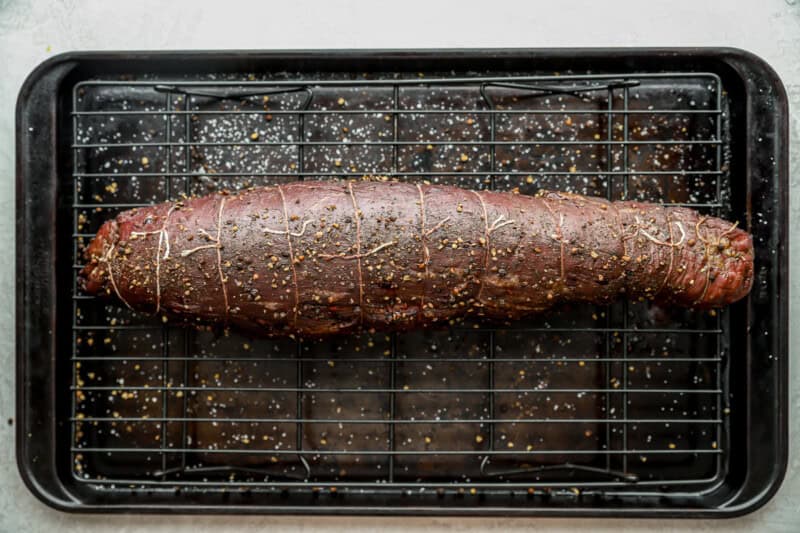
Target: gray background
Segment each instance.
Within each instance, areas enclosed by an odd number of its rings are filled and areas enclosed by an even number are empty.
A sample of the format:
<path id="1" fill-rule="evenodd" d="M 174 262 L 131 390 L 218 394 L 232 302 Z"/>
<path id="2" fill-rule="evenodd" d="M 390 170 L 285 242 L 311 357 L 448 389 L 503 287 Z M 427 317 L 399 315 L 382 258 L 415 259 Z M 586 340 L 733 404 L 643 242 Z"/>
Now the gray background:
<path id="1" fill-rule="evenodd" d="M 289 0 L 272 5 L 265 1 L 239 6 L 236 1 L 207 2 L 203 0 L 143 1 L 66 1 L 0 0 L 0 165 L 0 248 L 10 253 L 0 266 L 0 369 L 0 460 L 0 531 L 216 531 L 251 531 L 273 529 L 282 531 L 439 530 L 509 531 L 527 529 L 628 531 L 692 529 L 706 531 L 800 531 L 800 456 L 796 446 L 791 450 L 787 475 L 780 492 L 765 508 L 741 519 L 718 521 L 638 520 L 570 520 L 418 518 L 90 516 L 64 514 L 45 507 L 27 491 L 17 473 L 13 443 L 14 427 L 4 422 L 14 415 L 14 227 L 14 105 L 21 82 L 36 65 L 55 53 L 72 50 L 157 49 L 215 49 L 613 46 L 737 46 L 762 56 L 776 69 L 786 85 L 794 114 L 789 118 L 792 138 L 791 233 L 796 236 L 800 222 L 800 122 L 796 110 L 800 108 L 800 0 L 711 1 L 675 0 L 653 4 L 639 0 L 614 1 L 474 2 L 397 1 L 394 6 L 375 1 L 314 2 Z M 792 348 L 791 401 L 793 412 L 800 408 L 800 346 Z M 793 245 L 791 259 L 793 295 L 800 281 L 797 271 L 800 247 Z M 791 420 L 792 444 L 800 437 L 800 417 Z M 799 326 L 798 299 L 792 301 L 793 330 Z"/>

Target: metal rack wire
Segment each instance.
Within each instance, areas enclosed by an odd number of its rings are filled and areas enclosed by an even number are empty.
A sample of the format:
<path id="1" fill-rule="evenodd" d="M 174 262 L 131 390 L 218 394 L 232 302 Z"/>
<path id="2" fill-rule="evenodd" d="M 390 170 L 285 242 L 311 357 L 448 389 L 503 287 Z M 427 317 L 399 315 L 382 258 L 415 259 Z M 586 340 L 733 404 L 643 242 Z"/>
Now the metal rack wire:
<path id="1" fill-rule="evenodd" d="M 218 341 L 225 349 L 206 349 L 198 334 L 136 316 L 80 293 L 73 285 L 72 455 L 76 479 L 102 487 L 225 487 L 231 483 L 252 488 L 461 488 L 600 487 L 623 490 L 632 486 L 671 487 L 706 484 L 725 470 L 726 318 L 725 313 L 669 312 L 634 303 L 574 310 L 512 326 L 478 325 L 448 331 L 322 342 L 252 340 L 234 333 Z M 73 96 L 73 271 L 81 268 L 80 250 L 99 223 L 120 210 L 199 192 L 208 185 L 233 188 L 296 179 L 354 178 L 374 173 L 406 180 L 448 181 L 468 186 L 532 193 L 542 184 L 615 199 L 638 198 L 718 213 L 726 208 L 726 172 L 723 162 L 725 108 L 717 75 L 675 72 L 658 74 L 421 78 L 375 77 L 360 79 L 130 81 L 100 80 L 77 83 Z M 534 435 L 521 449 L 510 439 Z M 550 356 L 526 349 L 548 344 Z M 326 401 L 339 404 L 333 413 L 318 406 Z M 337 365 L 346 367 L 352 376 L 336 374 Z M 528 373 L 540 379 L 530 385 Z"/>

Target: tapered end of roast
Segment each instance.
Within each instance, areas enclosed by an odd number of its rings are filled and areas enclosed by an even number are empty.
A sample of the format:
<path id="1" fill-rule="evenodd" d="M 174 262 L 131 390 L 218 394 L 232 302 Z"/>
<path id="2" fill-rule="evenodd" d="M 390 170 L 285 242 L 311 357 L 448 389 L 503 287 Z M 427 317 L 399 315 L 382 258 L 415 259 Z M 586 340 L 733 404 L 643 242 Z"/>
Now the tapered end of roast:
<path id="1" fill-rule="evenodd" d="M 678 304 L 703 309 L 724 307 L 744 298 L 752 288 L 754 273 L 754 252 L 752 238 L 748 233 L 742 230 L 730 228 L 730 223 L 721 219 L 709 218 L 704 223 L 705 232 L 696 233 L 697 243 L 686 248 L 681 257 L 677 278 L 673 279 L 672 287 L 675 292 L 672 298 L 667 298 Z"/>
<path id="2" fill-rule="evenodd" d="M 116 220 L 111 220 L 104 223 L 88 246 L 84 251 L 84 257 L 86 264 L 79 274 L 78 283 L 80 288 L 84 293 L 93 295 L 105 292 L 105 288 L 108 282 L 108 259 L 118 239 L 118 226 Z"/>
<path id="3" fill-rule="evenodd" d="M 754 275 L 754 249 L 751 235 L 744 231 L 737 229 L 727 236 L 727 241 L 723 239 L 712 252 L 719 255 L 721 261 L 710 260 L 711 269 L 709 285 L 700 303 L 704 307 L 719 307 L 731 304 L 747 296 L 752 287 Z"/>

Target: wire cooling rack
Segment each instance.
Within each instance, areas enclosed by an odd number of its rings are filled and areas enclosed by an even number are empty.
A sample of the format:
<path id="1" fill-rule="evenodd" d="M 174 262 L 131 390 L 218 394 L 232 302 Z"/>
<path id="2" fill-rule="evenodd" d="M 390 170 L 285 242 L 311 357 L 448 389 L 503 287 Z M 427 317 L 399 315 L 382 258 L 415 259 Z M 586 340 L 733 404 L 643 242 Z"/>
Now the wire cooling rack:
<path id="1" fill-rule="evenodd" d="M 547 489 L 672 490 L 709 483 L 726 470 L 727 312 L 662 309 L 644 302 L 623 302 L 609 306 L 576 306 L 507 326 L 476 324 L 450 330 L 387 335 L 376 333 L 331 340 L 257 339 L 234 332 L 187 331 L 80 293 L 73 284 L 72 458 L 75 479 L 112 491 L 151 488 L 282 490 L 301 486 L 313 491 L 442 489 L 473 493 L 499 489 L 525 492 Z M 279 79 L 94 80 L 77 83 L 73 92 L 73 268 L 77 276 L 83 248 L 101 223 L 122 210 L 188 195 L 308 179 L 355 179 L 372 175 L 532 194 L 543 187 L 617 199 L 636 199 L 690 207 L 722 216 L 728 207 L 726 111 L 720 79 L 713 74 L 671 72 L 659 74 L 434 77 L 427 75 L 299 78 L 287 74 Z"/>

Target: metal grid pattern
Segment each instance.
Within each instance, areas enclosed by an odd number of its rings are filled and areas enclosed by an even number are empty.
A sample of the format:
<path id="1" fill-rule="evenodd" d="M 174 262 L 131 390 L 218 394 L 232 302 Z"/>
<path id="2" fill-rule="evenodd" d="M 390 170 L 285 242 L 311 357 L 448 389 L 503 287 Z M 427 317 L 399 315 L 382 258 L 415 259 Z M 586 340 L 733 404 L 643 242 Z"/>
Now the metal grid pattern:
<path id="1" fill-rule="evenodd" d="M 534 486 L 629 488 L 635 485 L 668 488 L 708 483 L 725 470 L 726 314 L 662 309 L 640 302 L 567 309 L 507 327 L 479 325 L 444 331 L 325 340 L 251 339 L 234 332 L 219 334 L 182 330 L 82 294 L 73 286 L 72 452 L 75 478 L 102 488 L 177 486 L 328 489 L 386 488 L 530 489 Z M 632 198 L 693 207 L 714 214 L 724 213 L 727 195 L 722 86 L 714 74 L 668 73 L 658 74 L 411 78 L 380 76 L 361 79 L 129 81 L 84 81 L 75 86 L 73 106 L 73 202 L 74 272 L 81 268 L 80 252 L 100 223 L 120 210 L 221 188 L 233 189 L 298 179 L 358 178 L 367 174 L 528 193 L 547 187 L 617 199 Z"/>

